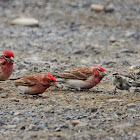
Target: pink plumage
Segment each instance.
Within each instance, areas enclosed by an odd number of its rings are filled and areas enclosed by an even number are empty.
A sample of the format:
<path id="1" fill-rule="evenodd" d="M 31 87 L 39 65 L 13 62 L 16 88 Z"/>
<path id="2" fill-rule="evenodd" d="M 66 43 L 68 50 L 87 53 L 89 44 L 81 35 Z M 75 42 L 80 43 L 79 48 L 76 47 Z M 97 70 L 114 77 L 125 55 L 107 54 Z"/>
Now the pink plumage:
<path id="1" fill-rule="evenodd" d="M 0 81 L 4 81 L 8 79 L 12 73 L 13 69 L 14 57 L 14 53 L 12 51 L 8 50 L 4 52 L 0 57 Z"/>
<path id="2" fill-rule="evenodd" d="M 61 82 L 65 84 L 67 84 L 65 85 L 71 88 L 75 88 L 79 90 L 89 89 L 97 85 L 107 73 L 105 69 L 101 67 L 97 66 L 99 67 L 94 67 L 80 68 L 76 68 L 71 70 L 67 70 L 61 73 L 54 74 L 52 75 L 56 78 L 57 82 Z"/>
<path id="3" fill-rule="evenodd" d="M 37 75 L 32 75 L 24 77 L 20 79 L 14 81 L 15 86 L 17 86 L 19 90 L 20 93 L 25 94 L 36 95 L 41 94 L 48 88 L 53 85 L 55 85 L 56 80 L 52 75 L 48 74 L 41 74 Z"/>

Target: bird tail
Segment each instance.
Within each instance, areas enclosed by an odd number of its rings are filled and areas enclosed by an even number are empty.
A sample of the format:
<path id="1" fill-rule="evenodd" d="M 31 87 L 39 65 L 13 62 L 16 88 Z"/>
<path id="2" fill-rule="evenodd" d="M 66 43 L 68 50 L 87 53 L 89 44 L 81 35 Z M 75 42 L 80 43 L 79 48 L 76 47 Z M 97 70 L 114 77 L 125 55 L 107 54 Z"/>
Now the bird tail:
<path id="1" fill-rule="evenodd" d="M 133 84 L 134 87 L 140 87 L 140 81 L 134 81 Z"/>

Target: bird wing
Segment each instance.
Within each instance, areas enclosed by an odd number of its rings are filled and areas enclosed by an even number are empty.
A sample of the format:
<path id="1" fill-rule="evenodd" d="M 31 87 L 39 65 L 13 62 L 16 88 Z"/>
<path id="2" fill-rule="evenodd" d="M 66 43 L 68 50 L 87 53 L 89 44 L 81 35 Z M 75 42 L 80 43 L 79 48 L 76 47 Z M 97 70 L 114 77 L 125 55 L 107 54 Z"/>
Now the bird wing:
<path id="1" fill-rule="evenodd" d="M 3 56 L 0 56 L 0 74 L 2 71 L 2 65 L 4 65 L 6 61 L 1 57 Z"/>
<path id="2" fill-rule="evenodd" d="M 133 84 L 134 87 L 140 87 L 140 80 L 136 81 L 134 81 Z"/>
<path id="3" fill-rule="evenodd" d="M 123 76 L 129 78 L 134 79 L 134 78 L 133 74 L 128 71 L 124 70 L 120 71 L 118 71 L 112 74 L 114 75 L 118 75 Z"/>
<path id="4" fill-rule="evenodd" d="M 38 82 L 38 76 L 37 76 L 33 75 L 35 76 L 30 76 L 24 77 L 20 79 L 19 79 L 14 82 L 15 86 L 33 86 L 37 84 L 38 84 L 39 80 Z"/>
<path id="5" fill-rule="evenodd" d="M 93 73 L 91 68 L 77 68 L 72 70 L 67 70 L 62 73 L 55 74 L 54 76 L 57 78 L 74 79 L 81 80 L 87 80 L 89 77 L 94 75 L 94 73 Z"/>

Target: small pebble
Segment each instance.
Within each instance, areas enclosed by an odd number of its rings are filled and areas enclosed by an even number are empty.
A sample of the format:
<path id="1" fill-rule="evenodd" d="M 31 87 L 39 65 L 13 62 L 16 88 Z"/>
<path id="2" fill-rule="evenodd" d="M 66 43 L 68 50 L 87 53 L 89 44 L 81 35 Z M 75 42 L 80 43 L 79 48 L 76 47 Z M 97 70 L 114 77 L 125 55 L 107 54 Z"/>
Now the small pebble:
<path id="1" fill-rule="evenodd" d="M 72 119 L 71 124 L 75 126 L 76 125 L 80 123 L 80 121 L 78 120 L 73 120 Z"/>
<path id="2" fill-rule="evenodd" d="M 37 129 L 36 125 L 32 124 L 29 125 L 29 130 L 33 131 L 37 130 Z"/>
<path id="3" fill-rule="evenodd" d="M 16 25 L 28 26 L 32 26 L 37 27 L 39 26 L 39 21 L 37 19 L 31 18 L 18 18 L 14 20 L 11 22 L 11 24 Z"/>
<path id="4" fill-rule="evenodd" d="M 107 12 L 113 12 L 115 9 L 113 4 L 108 4 L 110 5 L 105 6 L 104 11 Z"/>
<path id="5" fill-rule="evenodd" d="M 14 117 L 11 122 L 12 125 L 17 124 L 21 121 L 20 120 L 18 117 Z"/>
<path id="6" fill-rule="evenodd" d="M 109 40 L 109 41 L 113 43 L 114 41 L 115 43 L 116 39 L 114 36 L 111 36 Z"/>
<path id="7" fill-rule="evenodd" d="M 92 10 L 96 12 L 100 12 L 104 10 L 104 5 L 94 4 L 93 4 L 90 6 L 91 10 Z"/>

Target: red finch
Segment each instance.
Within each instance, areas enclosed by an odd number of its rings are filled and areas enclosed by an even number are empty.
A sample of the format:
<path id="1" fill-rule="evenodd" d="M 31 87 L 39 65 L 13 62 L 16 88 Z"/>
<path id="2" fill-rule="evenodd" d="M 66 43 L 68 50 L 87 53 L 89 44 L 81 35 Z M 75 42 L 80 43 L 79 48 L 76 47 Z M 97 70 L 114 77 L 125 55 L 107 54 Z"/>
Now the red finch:
<path id="1" fill-rule="evenodd" d="M 48 88 L 53 85 L 55 85 L 56 80 L 52 75 L 48 74 L 40 74 L 38 75 L 32 75 L 24 77 L 20 79 L 14 81 L 15 86 L 17 86 L 20 93 L 24 94 L 37 95 L 42 93 Z"/>
<path id="2" fill-rule="evenodd" d="M 61 82 L 66 84 L 66 86 L 80 90 L 87 90 L 97 85 L 107 73 L 105 69 L 99 66 L 95 67 L 81 68 L 76 68 L 69 71 L 70 70 L 65 71 L 62 73 L 54 74 L 54 75 L 57 79 L 56 78 L 57 82 Z"/>
<path id="3" fill-rule="evenodd" d="M 130 87 L 132 87 L 134 81 L 133 76 L 131 78 L 131 75 L 126 73 L 123 75 L 124 74 L 120 74 L 116 72 L 117 73 L 113 73 L 113 75 L 112 79 L 113 83 L 115 86 L 114 95 L 116 92 L 116 90 L 117 88 L 121 90 L 129 90 Z"/>
<path id="4" fill-rule="evenodd" d="M 4 52 L 0 57 L 0 81 L 4 81 L 8 79 L 12 73 L 13 69 L 14 55 L 14 53 L 12 51 L 8 50 Z"/>

